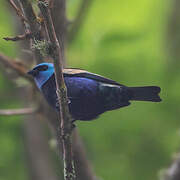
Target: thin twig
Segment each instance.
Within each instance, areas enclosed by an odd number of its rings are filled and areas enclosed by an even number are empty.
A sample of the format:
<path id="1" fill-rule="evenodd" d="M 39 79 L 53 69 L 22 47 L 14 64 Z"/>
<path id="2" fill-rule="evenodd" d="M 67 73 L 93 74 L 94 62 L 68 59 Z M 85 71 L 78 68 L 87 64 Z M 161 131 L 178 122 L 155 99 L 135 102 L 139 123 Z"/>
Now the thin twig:
<path id="1" fill-rule="evenodd" d="M 33 43 L 36 44 L 38 42 L 44 41 L 43 40 L 43 38 L 41 34 L 41 27 L 36 17 L 36 15 L 33 9 L 30 1 L 28 0 L 18 0 L 21 7 L 22 8 L 29 25 L 30 31 L 32 34 Z M 40 63 L 43 61 L 43 56 L 40 51 L 41 50 L 36 48 L 35 51 L 34 51 L 37 62 Z"/>
<path id="2" fill-rule="evenodd" d="M 15 9 L 16 13 L 20 18 L 23 23 L 28 21 L 26 19 L 25 17 L 24 17 L 22 12 L 21 11 L 16 5 L 13 0 L 9 0 L 10 5 Z"/>
<path id="3" fill-rule="evenodd" d="M 22 35 L 18 35 L 14 37 L 7 37 L 3 38 L 4 40 L 9 41 L 17 41 L 21 40 L 30 39 L 32 37 L 31 34 L 32 33 L 26 33 Z"/>
<path id="4" fill-rule="evenodd" d="M 65 85 L 63 76 L 62 67 L 63 62 L 62 49 L 57 39 L 53 24 L 50 10 L 47 5 L 47 1 L 43 0 L 39 0 L 39 1 L 38 5 L 44 18 L 46 26 L 47 26 L 48 33 L 50 40 L 50 44 L 53 46 L 50 54 L 54 61 L 55 75 L 57 91 L 57 95 L 59 104 L 59 124 L 61 131 L 62 140 L 63 148 L 64 171 L 64 179 L 67 180 L 73 180 L 76 178 L 75 174 L 73 158 L 72 154 L 71 135 L 71 117 L 69 112 L 67 94 L 66 86 Z M 58 137 L 58 141 L 61 141 L 60 137 L 59 139 Z"/>
<path id="5" fill-rule="evenodd" d="M 0 109 L 0 115 L 10 116 L 15 115 L 27 115 L 35 113 L 37 110 L 38 109 L 32 108 L 24 108 L 20 109 Z"/>
<path id="6" fill-rule="evenodd" d="M 12 69 L 18 74 L 22 77 L 31 82 L 32 83 L 34 83 L 34 81 L 28 74 L 27 76 L 27 71 L 28 71 L 23 64 L 19 61 L 18 62 L 0 53 L 0 63 L 2 63 L 9 68 Z"/>

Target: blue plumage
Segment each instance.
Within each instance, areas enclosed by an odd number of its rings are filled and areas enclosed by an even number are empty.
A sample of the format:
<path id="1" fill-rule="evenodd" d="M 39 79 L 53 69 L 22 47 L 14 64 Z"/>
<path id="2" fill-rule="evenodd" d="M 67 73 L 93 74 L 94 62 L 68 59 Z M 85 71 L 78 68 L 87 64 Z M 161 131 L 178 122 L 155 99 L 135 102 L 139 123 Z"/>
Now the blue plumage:
<path id="1" fill-rule="evenodd" d="M 138 87 L 127 87 L 120 84 L 114 81 L 95 74 L 90 73 L 86 71 L 77 69 L 64 69 L 63 72 L 69 100 L 70 100 L 69 107 L 73 120 L 90 120 L 94 119 L 99 115 L 107 111 L 120 108 L 121 107 L 127 106 L 130 104 L 129 100 L 137 100 L 159 102 L 161 100 L 158 94 L 160 92 L 160 88 L 156 86 Z M 29 73 L 33 76 L 38 87 L 41 91 L 48 102 L 53 108 L 57 110 L 59 109 L 58 104 L 56 92 L 56 87 L 53 64 L 49 63 L 43 63 L 34 67 Z"/>
<path id="2" fill-rule="evenodd" d="M 35 70 L 42 66 L 43 67 L 49 66 L 48 67 L 48 69 L 44 71 L 40 71 L 40 73 L 38 73 L 38 76 L 34 78 L 36 83 L 36 84 L 41 91 L 42 84 L 43 85 L 54 73 L 54 67 L 52 63 L 41 63 L 40 65 L 36 65 L 34 68 L 34 72 L 36 72 Z"/>

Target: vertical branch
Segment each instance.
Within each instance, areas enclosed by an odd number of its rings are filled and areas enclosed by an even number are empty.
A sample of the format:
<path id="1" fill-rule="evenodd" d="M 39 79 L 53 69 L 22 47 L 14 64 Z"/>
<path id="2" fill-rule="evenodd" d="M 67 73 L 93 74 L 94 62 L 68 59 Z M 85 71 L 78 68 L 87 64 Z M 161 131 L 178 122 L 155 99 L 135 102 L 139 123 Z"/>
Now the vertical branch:
<path id="1" fill-rule="evenodd" d="M 84 148 L 83 145 L 81 138 L 80 139 L 79 134 L 77 130 L 78 129 L 74 129 L 73 134 L 73 142 L 72 147 L 73 145 L 73 151 L 75 155 L 74 156 L 74 161 L 76 173 L 77 178 L 75 179 L 78 180 L 98 180 L 98 179 L 94 173 L 91 165 L 86 156 L 86 153 Z"/>
<path id="2" fill-rule="evenodd" d="M 53 4 L 53 10 L 51 11 L 52 17 L 54 24 L 54 26 L 57 38 L 59 42 L 62 49 L 62 54 L 64 62 L 63 61 L 64 65 L 66 60 L 64 53 L 65 53 L 64 50 L 66 45 L 67 31 L 67 27 L 66 10 L 66 0 L 52 0 L 54 1 Z"/>
<path id="3" fill-rule="evenodd" d="M 29 25 L 29 27 L 26 23 L 26 28 L 29 28 L 32 34 L 33 43 L 36 44 L 39 42 L 40 42 L 44 39 L 43 38 L 41 34 L 40 24 L 38 23 L 35 13 L 33 9 L 30 1 L 28 0 L 18 0 L 20 4 L 20 5 L 22 8 L 23 13 L 24 13 Z M 43 58 L 43 57 L 39 49 L 35 48 L 35 52 L 34 50 L 35 57 L 38 63 L 42 62 Z"/>
<path id="4" fill-rule="evenodd" d="M 62 178 L 57 176 L 54 170 L 53 162 L 51 158 L 48 143 L 48 139 L 45 133 L 44 127 L 42 125 L 41 121 L 45 119 L 42 109 L 39 109 L 39 114 L 35 113 L 30 116 L 24 118 L 24 142 L 27 155 L 27 162 L 29 170 L 30 179 L 37 180 L 55 180 Z M 23 1 L 18 0 L 19 5 L 21 8 L 23 14 L 19 14 L 24 16 L 21 17 L 27 17 L 22 19 L 21 20 L 25 29 L 25 33 L 32 32 L 32 39 L 30 43 L 34 42 L 35 43 L 42 40 L 43 38 L 40 31 L 40 23 L 39 25 L 36 19 L 36 16 L 32 8 L 31 1 L 27 0 L 21 0 Z M 33 83 L 34 83 L 27 74 L 27 69 L 23 68 L 23 67 L 20 63 L 16 62 L 12 59 L 7 58 L 1 55 L 0 60 L 6 65 L 10 68 L 16 71 L 20 76 L 25 78 Z M 25 97 L 29 97 L 28 102 L 34 101 L 35 99 L 38 107 L 41 101 L 39 99 L 35 98 L 35 94 L 31 97 L 32 92 L 32 88 L 28 87 L 29 88 L 21 88 L 19 93 L 20 95 L 19 100 L 20 98 L 23 102 L 28 101 L 23 98 Z M 43 57 L 38 49 L 33 50 L 34 60 L 38 63 L 42 62 Z M 27 60 L 28 64 L 32 63 L 32 57 L 30 56 L 21 55 Z M 22 45 L 23 49 L 26 45 L 25 40 Z M 41 119 L 39 115 L 43 116 Z"/>
<path id="5" fill-rule="evenodd" d="M 35 43 L 44 39 L 44 35 L 41 32 L 41 26 L 37 20 L 37 19 L 30 2 L 26 0 L 22 1 L 23 0 L 18 0 L 19 4 L 20 4 L 21 10 L 16 7 L 13 0 L 9 0 L 11 4 L 17 13 L 20 17 L 22 22 L 25 29 L 25 36 L 27 35 L 26 33 L 30 33 L 30 37 Z M 92 170 L 89 162 L 86 158 L 86 155 L 82 143 L 77 134 L 76 130 L 73 134 L 74 135 L 73 140 L 73 144 L 72 144 L 74 151 L 77 155 L 74 157 L 75 165 L 75 169 L 77 173 L 76 179 L 81 180 L 94 180 L 95 176 Z M 54 22 L 55 30 L 57 34 L 57 39 L 59 40 L 61 52 L 62 60 L 64 60 L 64 49 L 66 38 L 67 24 L 67 20 L 65 14 L 66 8 L 66 4 L 65 0 L 51 0 L 52 4 L 51 8 L 53 7 L 52 15 Z M 28 80 L 33 81 L 26 74 L 27 70 L 25 70 L 17 63 L 10 59 L 9 61 L 5 61 L 5 64 L 12 69 L 18 72 L 18 74 Z M 34 172 L 36 178 L 42 177 L 40 169 L 36 167 L 36 162 L 35 160 L 39 158 L 34 158 L 33 152 L 34 150 L 38 152 L 42 152 L 40 148 L 33 148 L 33 151 L 28 152 L 33 156 L 31 159 L 35 162 L 31 162 L 34 164 L 32 168 Z M 49 117 L 49 120 L 55 122 L 54 130 L 57 132 L 58 138 L 60 138 L 59 133 L 59 128 L 57 128 L 59 125 L 56 117 L 52 117 L 53 112 L 50 113 L 52 114 L 44 117 Z M 41 63 L 43 56 L 37 48 L 34 52 L 35 54 L 35 59 L 37 63 Z M 50 163 L 46 163 L 47 158 L 40 157 L 44 159 L 44 163 L 50 168 L 51 167 Z M 47 106 L 44 107 L 44 103 L 42 103 L 41 107 L 47 111 Z M 29 126 L 31 126 L 30 122 L 29 125 L 24 127 L 28 130 Z M 34 141 L 29 141 L 29 144 L 34 144 Z M 19 39 L 23 40 L 28 38 L 24 37 Z M 37 104 L 41 104 L 41 101 L 38 101 Z M 27 133 L 27 136 L 30 137 L 30 133 Z M 36 126 L 34 121 L 32 126 Z M 13 40 L 16 38 L 12 38 L 9 40 Z M 30 145 L 30 147 L 34 147 L 34 145 Z M 41 134 L 38 138 L 44 135 Z M 65 148 L 71 150 L 71 148 Z M 35 127 L 30 127 L 33 129 Z M 48 174 L 48 171 L 45 173 Z M 37 172 L 35 169 L 37 168 Z M 42 131 L 40 130 L 39 133 Z M 68 155 L 68 151 L 67 152 Z"/>
<path id="6" fill-rule="evenodd" d="M 91 168 L 90 162 L 87 160 L 84 148 L 80 138 L 77 134 L 77 129 L 73 134 L 73 144 L 72 144 L 75 154 L 74 161 L 75 165 L 75 169 L 77 173 L 77 175 L 76 179 L 81 180 L 94 180 L 95 176 Z M 66 4 L 65 0 L 52 0 L 53 4 L 53 8 L 52 15 L 56 33 L 57 35 L 57 39 L 62 43 L 60 44 L 63 54 L 64 49 L 64 45 L 66 40 L 67 22 L 66 15 L 65 17 Z M 32 26 L 34 27 L 37 23 L 37 30 L 40 29 L 40 24 L 37 22 L 35 14 L 32 8 L 31 4 L 25 4 L 29 1 L 24 1 L 23 5 L 20 0 L 17 1 L 19 2 L 22 12 L 20 12 L 20 10 L 13 6 L 13 7 L 17 13 L 18 10 L 18 16 L 20 16 L 22 22 L 25 29 L 25 32 L 29 32 L 31 33 Z M 42 104 L 41 100 L 38 100 L 37 103 L 41 107 L 40 112 L 44 114 L 46 116 L 42 119 L 49 117 L 46 119 L 50 120 L 51 125 L 54 124 L 53 127 L 57 135 L 57 140 L 59 137 L 59 128 L 56 128 L 59 126 L 57 117 L 52 110 L 48 107 L 44 101 Z M 16 71 L 20 76 L 25 78 L 33 83 L 34 83 L 30 77 L 26 75 L 27 69 L 20 65 L 18 61 L 17 63 L 12 59 L 7 58 L 2 56 L 2 62 L 10 68 Z M 34 173 L 34 177 L 44 177 L 40 174 L 43 172 L 37 170 L 36 172 L 35 168 L 36 170 L 36 158 L 33 158 L 34 156 L 31 159 L 31 164 L 35 164 L 30 167 L 34 170 L 32 170 L 35 174 Z M 32 152 L 34 151 L 41 152 L 43 151 L 39 148 L 33 148 L 33 151 L 29 151 L 30 155 L 36 152 Z M 39 55 L 35 56 L 36 63 L 40 63 L 42 60 Z M 34 141 L 29 141 L 28 146 L 33 147 L 36 147 L 36 145 L 34 146 Z M 40 40 L 40 38 L 34 34 L 33 35 L 33 39 Z M 45 163 L 45 160 L 44 162 L 47 166 L 51 167 L 50 163 Z M 35 120 L 32 124 L 32 126 L 36 127 Z M 48 158 L 43 158 L 43 155 L 48 156 L 43 153 L 41 157 L 42 159 L 46 159 Z M 42 133 L 40 135 L 41 129 L 39 133 L 38 137 L 43 136 Z M 31 20 L 29 21 L 25 18 L 25 15 Z M 29 63 L 32 59 L 28 57 L 28 61 Z M 50 109 L 50 114 L 46 114 L 45 112 L 49 111 Z M 28 128 L 28 126 L 24 126 L 25 130 Z M 62 58 L 64 61 L 64 57 L 62 53 Z M 30 136 L 29 132 L 26 137 Z M 58 147 L 62 147 L 60 143 Z M 34 51 L 35 54 L 39 51 Z M 37 116 L 32 119 L 37 119 Z M 30 127 L 31 125 L 30 120 L 29 125 Z M 13 2 L 13 0 L 9 1 Z M 38 128 L 40 129 L 40 125 Z M 33 127 L 30 128 L 34 129 Z M 23 18 L 21 18 L 22 15 Z M 62 156 L 62 154 L 59 155 Z M 26 7 L 28 8 L 23 8 Z M 29 12 L 26 11 L 28 10 Z M 42 39 L 44 38 L 43 36 Z M 24 43 L 23 46 L 24 48 Z M 0 59 L 1 61 L 1 56 Z M 25 91 L 24 89 L 23 92 Z"/>
<path id="7" fill-rule="evenodd" d="M 74 129 L 72 136 L 72 147 L 73 151 L 74 163 L 76 175 L 76 180 L 97 180 L 97 178 L 94 172 L 90 161 L 88 160 L 85 148 L 83 143 L 81 137 L 80 137 L 77 129 Z M 57 38 L 60 43 L 61 41 L 61 46 L 63 51 L 67 44 L 67 35 L 68 21 L 66 17 L 66 0 L 54 0 L 53 5 L 53 11 L 51 11 Z M 93 0 L 82 0 L 76 17 L 75 18 L 71 27 L 71 30 L 77 28 L 77 29 L 76 33 L 73 33 L 75 37 L 77 33 L 84 21 L 90 6 L 91 6 Z M 64 64 L 66 64 L 66 60 L 65 56 L 63 56 Z M 56 129 L 58 125 L 55 125 L 54 129 Z M 83 18 L 80 17 L 82 16 Z"/>
<path id="8" fill-rule="evenodd" d="M 71 121 L 71 117 L 69 113 L 68 103 L 66 86 L 65 86 L 62 69 L 63 63 L 62 48 L 59 43 L 56 36 L 55 30 L 53 24 L 50 10 L 47 4 L 47 1 L 43 0 L 39 0 L 39 1 L 38 5 L 44 18 L 48 33 L 48 34 L 50 41 L 51 47 L 52 45 L 50 54 L 54 61 L 55 75 L 57 91 L 57 94 L 59 106 L 59 124 L 61 131 L 62 140 L 63 148 L 64 171 L 64 176 L 65 180 L 74 180 L 75 178 L 75 173 L 72 154 L 71 137 L 71 125 L 72 127 Z M 60 136 L 58 139 L 59 143 L 61 141 Z"/>
<path id="9" fill-rule="evenodd" d="M 28 165 L 30 170 L 31 179 L 34 180 L 56 180 L 60 179 L 54 172 L 51 159 L 50 158 L 50 154 L 48 145 L 47 141 L 48 139 L 43 131 L 44 131 L 43 126 L 43 120 L 42 123 L 39 119 L 39 116 L 43 115 L 41 114 L 33 114 L 33 116 L 28 116 L 24 122 L 24 129 L 25 147 L 27 154 Z"/>

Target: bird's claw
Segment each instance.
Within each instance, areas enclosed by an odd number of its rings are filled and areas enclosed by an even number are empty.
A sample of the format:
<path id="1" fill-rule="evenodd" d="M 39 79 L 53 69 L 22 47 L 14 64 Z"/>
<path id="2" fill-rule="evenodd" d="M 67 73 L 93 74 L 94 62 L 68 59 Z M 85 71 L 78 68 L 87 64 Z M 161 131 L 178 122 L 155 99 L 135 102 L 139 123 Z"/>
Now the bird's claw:
<path id="1" fill-rule="evenodd" d="M 72 120 L 71 125 L 71 131 L 73 131 L 76 127 L 76 126 L 73 122 Z"/>

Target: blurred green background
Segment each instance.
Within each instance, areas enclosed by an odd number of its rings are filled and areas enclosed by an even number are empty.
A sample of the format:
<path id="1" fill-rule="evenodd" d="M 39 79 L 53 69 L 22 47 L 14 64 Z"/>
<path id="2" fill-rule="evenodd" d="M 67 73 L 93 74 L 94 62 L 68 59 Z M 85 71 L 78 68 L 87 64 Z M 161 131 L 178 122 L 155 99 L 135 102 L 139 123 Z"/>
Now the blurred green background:
<path id="1" fill-rule="evenodd" d="M 167 0 L 153 0 L 149 1 L 145 0 L 108 0 L 104 1 L 100 0 L 94 0 L 88 10 L 88 14 L 84 18 L 83 24 L 75 40 L 68 46 L 67 53 L 68 66 L 82 68 L 95 73 L 103 75 L 128 86 L 155 85 L 159 85 L 162 89 L 161 96 L 163 100 L 162 103 L 133 102 L 131 106 L 114 111 L 108 112 L 100 116 L 97 120 L 89 122 L 78 122 L 76 123 L 88 152 L 88 156 L 92 163 L 97 176 L 105 180 L 115 180 L 119 179 L 128 180 L 154 180 L 159 179 L 160 171 L 170 163 L 173 154 L 178 151 L 179 145 L 179 110 L 180 98 L 179 94 L 180 84 L 180 79 L 179 64 L 177 55 L 172 55 L 173 51 L 169 48 L 171 42 L 168 33 L 170 17 L 172 13 L 173 1 Z M 0 180 L 23 180 L 27 179 L 27 170 L 25 164 L 25 160 L 23 146 L 21 119 L 17 117 L 0 117 Z M 0 51 L 9 56 L 16 57 L 15 44 L 11 42 L 6 42 L 1 38 L 13 34 L 13 22 L 5 3 L 0 6 Z M 0 73 L 0 108 L 18 107 L 20 102 L 15 98 L 11 96 L 12 84 Z M 68 16 L 70 20 L 75 16 L 80 2 L 79 0 L 68 0 Z M 2 71 L 4 67 L 0 67 Z"/>

